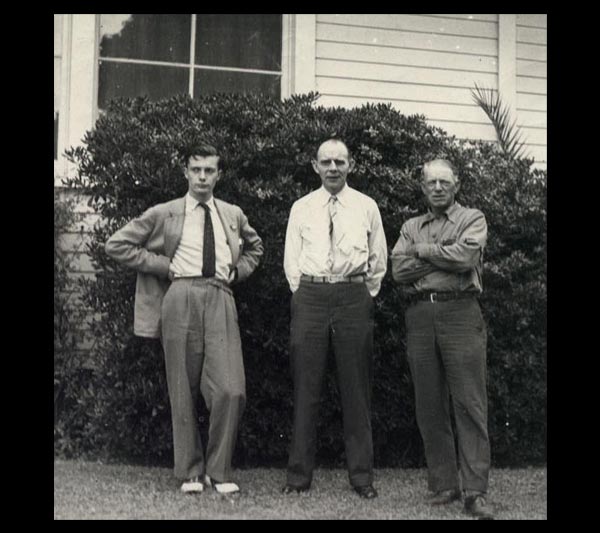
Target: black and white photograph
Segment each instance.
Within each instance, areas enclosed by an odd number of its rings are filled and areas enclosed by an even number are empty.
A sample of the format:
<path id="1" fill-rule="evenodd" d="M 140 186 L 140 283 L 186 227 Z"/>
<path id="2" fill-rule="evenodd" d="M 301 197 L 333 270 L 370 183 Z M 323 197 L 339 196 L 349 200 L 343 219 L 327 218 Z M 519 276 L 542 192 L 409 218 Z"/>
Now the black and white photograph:
<path id="1" fill-rule="evenodd" d="M 548 14 L 377 14 L 54 14 L 54 327 L 53 436 L 54 520 L 547 520 L 547 330 Z"/>

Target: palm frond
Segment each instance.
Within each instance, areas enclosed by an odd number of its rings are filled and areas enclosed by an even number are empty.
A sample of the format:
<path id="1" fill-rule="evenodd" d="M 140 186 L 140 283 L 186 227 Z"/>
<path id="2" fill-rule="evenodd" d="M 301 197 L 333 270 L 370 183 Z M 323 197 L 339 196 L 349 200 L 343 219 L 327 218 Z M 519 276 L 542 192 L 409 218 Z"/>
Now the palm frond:
<path id="1" fill-rule="evenodd" d="M 475 82 L 475 89 L 471 90 L 473 99 L 486 114 L 494 127 L 497 135 L 499 145 L 502 151 L 508 154 L 515 159 L 520 159 L 526 157 L 525 148 L 525 143 L 522 132 L 514 119 L 511 120 L 509 107 L 502 101 L 499 92 L 491 89 L 480 87 Z"/>

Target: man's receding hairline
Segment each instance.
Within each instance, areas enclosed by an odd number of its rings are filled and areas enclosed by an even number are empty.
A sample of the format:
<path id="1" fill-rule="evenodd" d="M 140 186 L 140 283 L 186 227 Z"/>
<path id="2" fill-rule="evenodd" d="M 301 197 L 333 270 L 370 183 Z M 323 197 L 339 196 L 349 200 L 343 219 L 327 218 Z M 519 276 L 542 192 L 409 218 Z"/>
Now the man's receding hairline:
<path id="1" fill-rule="evenodd" d="M 451 171 L 453 176 L 456 181 L 458 181 L 458 176 L 456 168 L 449 160 L 444 159 L 440 158 L 437 158 L 430 161 L 425 162 L 422 169 L 422 179 L 425 179 L 426 175 L 426 172 L 429 167 L 434 166 L 440 165 L 445 167 Z"/>
<path id="2" fill-rule="evenodd" d="M 316 154 L 316 158 L 318 159 L 318 154 L 320 150 L 325 144 L 330 143 L 342 144 L 345 148 L 347 153 L 348 158 L 350 159 L 351 155 L 350 156 L 350 151 L 346 143 L 340 139 L 332 138 L 333 139 L 328 139 L 324 141 L 318 146 Z"/>

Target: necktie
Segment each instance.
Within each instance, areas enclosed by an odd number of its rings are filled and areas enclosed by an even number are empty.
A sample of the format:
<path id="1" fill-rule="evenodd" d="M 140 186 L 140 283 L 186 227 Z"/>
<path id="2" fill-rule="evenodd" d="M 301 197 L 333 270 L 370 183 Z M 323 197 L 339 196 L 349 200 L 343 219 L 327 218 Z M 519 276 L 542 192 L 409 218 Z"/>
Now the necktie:
<path id="1" fill-rule="evenodd" d="M 337 204 L 338 198 L 334 195 L 332 195 L 329 200 L 328 209 L 330 218 L 329 225 L 330 247 L 328 257 L 328 267 L 330 271 L 334 265 L 335 248 L 334 225 L 334 221 L 337 211 Z"/>
<path id="2" fill-rule="evenodd" d="M 203 252 L 203 264 L 202 273 L 203 277 L 214 277 L 216 268 L 215 245 L 214 234 L 212 222 L 210 214 L 210 208 L 205 203 L 198 203 L 205 210 L 204 225 Z"/>

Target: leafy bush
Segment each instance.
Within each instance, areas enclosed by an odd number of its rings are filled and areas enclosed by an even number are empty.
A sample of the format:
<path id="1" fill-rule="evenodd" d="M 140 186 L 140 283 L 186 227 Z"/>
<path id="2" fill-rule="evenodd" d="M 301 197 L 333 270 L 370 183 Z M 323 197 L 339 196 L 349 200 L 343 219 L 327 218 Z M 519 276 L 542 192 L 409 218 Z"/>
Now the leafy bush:
<path id="1" fill-rule="evenodd" d="M 489 328 L 489 354 L 490 434 L 495 465 L 543 462 L 545 458 L 546 173 L 531 169 L 531 160 L 514 161 L 485 142 L 462 142 L 427 124 L 423 116 L 405 116 L 386 105 L 366 105 L 357 109 L 326 108 L 316 105 L 317 95 L 311 94 L 278 101 L 250 95 L 215 95 L 193 100 L 183 95 L 155 102 L 143 98 L 115 100 L 84 139 L 84 145 L 68 152 L 80 171 L 69 185 L 90 196 L 90 203 L 101 215 L 104 223 L 96 227 L 88 251 L 100 274 L 86 286 L 85 301 L 101 317 L 94 325 L 98 366 L 89 384 L 96 392 L 74 407 L 88 411 L 95 439 L 85 444 L 89 451 L 149 462 L 171 461 L 170 417 L 160 344 L 132 337 L 135 273 L 112 262 L 102 248 L 109 235 L 150 206 L 185 194 L 187 187 L 178 158 L 186 146 L 199 140 L 213 143 L 225 157 L 224 176 L 215 190 L 217 196 L 241 206 L 263 239 L 266 253 L 256 273 L 235 290 L 247 373 L 247 407 L 241 425 L 235 462 L 239 465 L 285 464 L 292 423 L 292 390 L 288 354 L 290 293 L 282 266 L 286 224 L 292 202 L 321 184 L 309 163 L 321 141 L 335 134 L 347 142 L 358 165 L 348 182 L 378 202 L 390 250 L 404 221 L 427 208 L 419 186 L 420 166 L 427 159 L 444 155 L 456 163 L 463 183 L 458 199 L 463 205 L 476 207 L 485 212 L 489 225 L 482 304 Z M 404 317 L 407 302 L 388 273 L 376 302 L 373 419 L 375 459 L 379 466 L 423 466 L 422 444 L 415 421 L 412 384 L 406 359 Z M 323 464 L 344 464 L 340 406 L 334 378 L 329 377 L 324 392 L 318 429 L 318 453 Z"/>
<path id="2" fill-rule="evenodd" d="M 54 378 L 54 433 L 55 449 L 65 456 L 79 455 L 80 451 L 79 444 L 85 443 L 84 449 L 88 446 L 85 431 L 87 416 L 79 407 L 77 402 L 84 396 L 90 385 L 90 372 L 82 365 L 83 355 L 79 344 L 82 340 L 81 326 L 85 313 L 75 305 L 78 286 L 72 275 L 74 267 L 71 255 L 64 249 L 62 238 L 66 231 L 72 231 L 76 218 L 74 208 L 77 200 L 64 191 L 55 190 L 54 199 Z"/>

